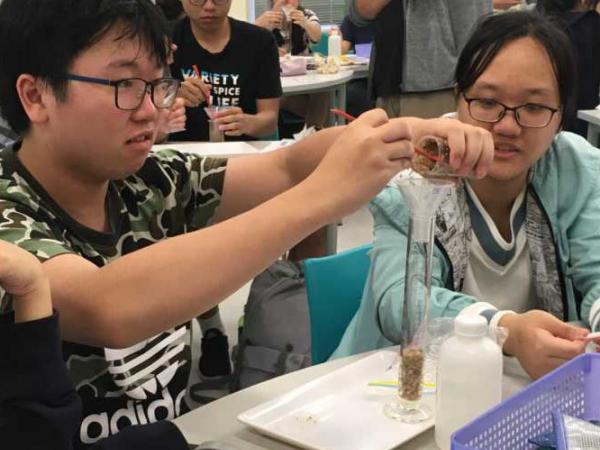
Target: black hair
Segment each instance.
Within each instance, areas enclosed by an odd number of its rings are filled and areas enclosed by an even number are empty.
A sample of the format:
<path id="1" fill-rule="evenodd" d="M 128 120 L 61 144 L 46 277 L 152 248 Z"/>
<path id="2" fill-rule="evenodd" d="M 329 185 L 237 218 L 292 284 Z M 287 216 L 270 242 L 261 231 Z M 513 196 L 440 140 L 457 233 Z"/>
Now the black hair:
<path id="1" fill-rule="evenodd" d="M 576 111 L 576 89 L 577 77 L 574 53 L 570 40 L 563 30 L 550 20 L 536 11 L 517 11 L 497 14 L 484 17 L 476 26 L 469 40 L 462 51 L 457 64 L 455 75 L 458 94 L 463 93 L 471 87 L 482 74 L 500 51 L 508 44 L 520 38 L 530 37 L 544 47 L 553 65 L 554 73 L 558 83 L 562 114 L 561 127 Z"/>
<path id="2" fill-rule="evenodd" d="M 146 47 L 159 66 L 167 67 L 170 50 L 170 41 L 168 24 L 162 12 L 149 0 L 3 0 L 0 5 L 0 113 L 7 121 L 14 131 L 22 135 L 29 130 L 30 122 L 22 106 L 15 87 L 17 78 L 22 74 L 27 73 L 48 83 L 59 100 L 66 98 L 66 82 L 60 77 L 65 74 L 76 57 L 99 41 L 115 27 L 119 27 L 120 34 L 116 39 L 139 39 L 140 45 Z"/>
<path id="3" fill-rule="evenodd" d="M 156 5 L 161 8 L 164 14 L 169 21 L 176 21 L 186 15 L 180 0 L 157 0 Z"/>

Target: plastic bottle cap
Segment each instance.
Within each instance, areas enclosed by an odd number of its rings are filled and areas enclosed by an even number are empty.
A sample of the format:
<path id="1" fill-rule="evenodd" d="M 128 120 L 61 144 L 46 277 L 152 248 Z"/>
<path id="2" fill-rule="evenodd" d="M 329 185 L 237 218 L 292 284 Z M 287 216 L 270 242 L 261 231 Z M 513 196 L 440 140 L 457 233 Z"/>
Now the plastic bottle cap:
<path id="1" fill-rule="evenodd" d="M 455 318 L 454 325 L 454 330 L 457 335 L 472 337 L 483 336 L 488 333 L 488 324 L 486 319 L 480 315 L 460 315 Z"/>

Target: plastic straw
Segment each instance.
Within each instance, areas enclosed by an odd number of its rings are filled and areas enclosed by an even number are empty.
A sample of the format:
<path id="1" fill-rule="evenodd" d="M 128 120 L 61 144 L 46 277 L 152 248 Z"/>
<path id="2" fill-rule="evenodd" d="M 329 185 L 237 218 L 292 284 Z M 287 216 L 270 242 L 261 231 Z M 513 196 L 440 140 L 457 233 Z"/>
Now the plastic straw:
<path id="1" fill-rule="evenodd" d="M 193 64 L 192 67 L 197 77 L 201 80 L 201 74 L 199 69 L 197 65 Z M 211 106 L 212 104 L 212 95 L 209 94 L 207 101 L 208 106 Z"/>
<path id="2" fill-rule="evenodd" d="M 443 157 L 439 156 L 431 155 L 420 147 L 414 146 L 414 149 L 416 153 L 432 161 L 437 162 L 441 161 Z M 343 117 L 350 122 L 357 118 L 353 116 L 344 111 L 339 109 L 334 108 L 329 111 L 333 114 Z"/>

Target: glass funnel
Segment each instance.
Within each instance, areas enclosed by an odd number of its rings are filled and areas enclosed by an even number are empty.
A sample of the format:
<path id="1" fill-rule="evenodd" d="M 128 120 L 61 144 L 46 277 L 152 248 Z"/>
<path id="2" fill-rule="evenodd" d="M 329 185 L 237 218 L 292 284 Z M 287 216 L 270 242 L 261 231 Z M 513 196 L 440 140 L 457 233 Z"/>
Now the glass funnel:
<path id="1" fill-rule="evenodd" d="M 424 371 L 426 338 L 429 315 L 432 261 L 434 241 L 434 225 L 435 213 L 442 200 L 455 185 L 454 181 L 446 179 L 426 178 L 415 176 L 398 176 L 393 181 L 402 194 L 410 213 L 407 248 L 400 350 L 400 368 L 398 397 L 385 406 L 385 412 L 389 417 L 408 423 L 417 423 L 431 418 L 431 411 L 421 402 Z"/>

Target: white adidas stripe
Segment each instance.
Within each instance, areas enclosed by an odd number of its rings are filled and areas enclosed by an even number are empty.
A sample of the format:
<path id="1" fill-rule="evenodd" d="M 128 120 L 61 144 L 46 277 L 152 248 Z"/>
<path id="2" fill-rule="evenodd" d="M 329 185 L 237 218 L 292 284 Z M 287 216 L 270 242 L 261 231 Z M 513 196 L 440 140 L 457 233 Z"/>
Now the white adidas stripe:
<path id="1" fill-rule="evenodd" d="M 122 365 L 118 365 L 111 364 L 109 367 L 109 372 L 116 375 L 128 372 L 135 367 L 149 360 L 153 356 L 166 347 L 177 340 L 185 336 L 187 329 L 182 327 L 167 337 L 144 353 Z"/>
<path id="2" fill-rule="evenodd" d="M 126 378 L 122 380 L 114 379 L 113 381 L 117 386 L 122 387 L 131 386 L 139 380 L 153 373 L 157 368 L 166 364 L 175 356 L 183 351 L 186 345 L 182 343 L 176 347 L 170 350 L 166 353 L 160 358 L 149 366 L 142 370 L 133 374 L 131 377 Z"/>

